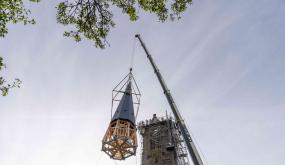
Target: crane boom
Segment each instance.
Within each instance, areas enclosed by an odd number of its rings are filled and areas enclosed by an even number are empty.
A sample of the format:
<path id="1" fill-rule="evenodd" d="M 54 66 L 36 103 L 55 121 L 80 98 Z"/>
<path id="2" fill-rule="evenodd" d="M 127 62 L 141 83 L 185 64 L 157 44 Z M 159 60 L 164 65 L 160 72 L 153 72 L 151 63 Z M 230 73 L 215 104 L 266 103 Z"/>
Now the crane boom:
<path id="1" fill-rule="evenodd" d="M 165 95 L 173 113 L 178 125 L 180 129 L 184 140 L 186 144 L 187 148 L 189 152 L 194 165 L 203 165 L 203 162 L 197 150 L 189 132 L 183 119 L 180 113 L 168 88 L 159 70 L 152 57 L 148 51 L 146 47 L 139 34 L 136 34 L 135 36 L 140 42 L 150 62 L 159 81 Z"/>

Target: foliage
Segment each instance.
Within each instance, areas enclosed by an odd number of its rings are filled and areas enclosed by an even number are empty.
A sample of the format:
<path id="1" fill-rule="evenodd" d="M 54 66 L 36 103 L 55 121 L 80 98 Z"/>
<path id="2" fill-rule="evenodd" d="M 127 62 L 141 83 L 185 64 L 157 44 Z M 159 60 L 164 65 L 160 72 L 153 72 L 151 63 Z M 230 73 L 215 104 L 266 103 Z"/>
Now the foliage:
<path id="1" fill-rule="evenodd" d="M 31 11 L 25 8 L 22 0 L 0 0 L 0 37 L 4 38 L 7 33 L 8 33 L 7 24 L 8 23 L 15 23 L 13 24 L 19 23 L 23 23 L 24 25 L 29 24 L 35 24 L 34 18 L 33 20 L 28 17 Z M 21 82 L 19 79 L 15 79 L 15 81 L 11 84 L 6 84 L 5 86 L 5 79 L 2 77 L 0 77 L 0 93 L 5 97 L 8 93 L 9 89 L 17 87 L 20 87 Z M 4 68 L 5 68 L 2 57 L 0 57 L 0 71 Z M 30 0 L 28 1 L 35 2 L 39 2 L 39 0 Z"/>
<path id="2" fill-rule="evenodd" d="M 58 4 L 57 11 L 57 21 L 64 25 L 71 25 L 75 26 L 75 30 L 67 31 L 64 34 L 64 36 L 71 37 L 76 41 L 81 41 L 82 36 L 86 37 L 86 38 L 95 42 L 95 46 L 101 48 L 105 47 L 107 43 L 106 38 L 110 30 L 115 24 L 112 19 L 113 15 L 111 11 L 110 6 L 115 6 L 121 9 L 123 13 L 126 13 L 131 21 L 136 21 L 138 18 L 137 10 L 141 9 L 146 12 L 153 13 L 157 15 L 159 21 L 163 22 L 167 20 L 168 18 L 172 20 L 179 19 L 181 13 L 183 13 L 192 2 L 192 0 L 173 0 L 170 2 L 166 0 L 81 0 L 67 1 L 67 0 Z"/>
<path id="3" fill-rule="evenodd" d="M 14 84 L 9 84 L 5 85 L 5 79 L 2 77 L 0 77 L 0 91 L 2 92 L 0 92 L 2 96 L 6 96 L 8 93 L 9 89 L 17 87 L 18 88 L 20 87 L 21 81 L 22 80 L 16 79 L 15 80 L 13 83 Z M 4 67 L 5 69 L 5 64 L 3 63 L 3 59 L 4 58 L 0 57 L 0 72 Z"/>
<path id="4" fill-rule="evenodd" d="M 27 16 L 30 14 L 30 10 L 29 10 L 25 8 L 22 0 L 0 0 L 0 37 L 6 37 L 4 36 L 8 33 L 7 24 L 8 23 L 10 22 L 15 24 L 20 22 L 24 24 L 24 25 L 29 24 L 35 24 L 35 23 L 34 19 L 31 19 Z M 39 2 L 39 0 L 29 0 L 32 2 Z"/>
<path id="5" fill-rule="evenodd" d="M 131 21 L 135 21 L 139 18 L 137 13 L 140 8 L 142 11 L 156 14 L 160 22 L 164 22 L 168 19 L 172 20 L 179 19 L 181 13 L 183 13 L 192 2 L 192 0 L 116 0 L 66 0 L 57 6 L 57 22 L 66 25 L 71 25 L 76 26 L 74 30 L 64 32 L 64 36 L 71 37 L 78 42 L 84 37 L 94 42 L 96 47 L 103 48 L 108 44 L 106 38 L 111 28 L 115 26 L 113 19 L 113 14 L 110 7 L 114 6 L 120 8 L 122 12 L 128 15 Z M 29 18 L 30 10 L 25 8 L 23 0 L 0 0 L 0 37 L 4 37 L 8 33 L 7 24 L 10 23 L 23 23 L 24 25 L 29 24 L 36 24 L 34 19 Z M 9 89 L 20 86 L 21 82 L 18 78 L 11 84 L 5 85 L 5 79 L 0 76 L 0 93 L 5 97 L 8 93 Z M 0 72 L 4 67 L 3 60 L 0 56 Z M 38 2 L 41 0 L 27 0 L 25 1 Z"/>

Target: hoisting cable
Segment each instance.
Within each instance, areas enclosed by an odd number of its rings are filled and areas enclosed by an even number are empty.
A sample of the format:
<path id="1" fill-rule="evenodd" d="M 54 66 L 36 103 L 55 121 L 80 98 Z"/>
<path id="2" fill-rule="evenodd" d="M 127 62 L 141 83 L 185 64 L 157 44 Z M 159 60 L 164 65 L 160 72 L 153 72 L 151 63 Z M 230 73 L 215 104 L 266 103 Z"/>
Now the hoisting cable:
<path id="1" fill-rule="evenodd" d="M 135 53 L 136 42 L 136 38 L 134 36 L 132 49 L 130 63 L 130 69 L 133 68 L 134 59 Z"/>
<path id="2" fill-rule="evenodd" d="M 136 89 L 133 87 L 131 88 L 135 91 L 137 90 L 137 91 L 139 94 L 140 96 L 140 91 L 134 78 L 132 72 L 132 67 L 133 69 L 134 62 L 136 51 L 136 37 L 134 37 L 133 40 L 132 50 L 131 54 L 130 67 L 130 76 L 133 81 L 136 84 L 134 84 L 136 87 Z M 138 107 L 136 111 L 135 117 L 135 121 L 137 119 L 139 108 L 139 104 Z M 134 92 L 134 94 L 136 98 L 138 101 L 139 103 L 140 101 L 140 99 L 136 93 L 137 92 Z"/>
<path id="3" fill-rule="evenodd" d="M 122 93 L 122 89 L 124 88 L 126 84 L 131 81 L 134 82 L 134 86 L 131 87 L 134 92 L 131 93 L 134 95 L 138 103 L 134 103 L 137 104 L 139 104 L 138 105 L 135 116 L 135 121 L 137 118 L 137 117 L 139 109 L 140 96 L 141 94 L 136 82 L 132 73 L 132 69 L 134 64 L 135 53 L 136 45 L 136 39 L 134 36 L 133 41 L 133 43 L 131 52 L 130 61 L 130 71 L 115 87 L 112 92 L 111 112 L 111 120 L 113 116 L 113 113 L 114 101 L 120 101 L 116 99 L 119 93 Z M 120 87 L 119 88 L 119 89 L 116 88 Z M 120 85 L 123 84 L 122 86 Z M 116 92 L 115 94 L 113 93 Z"/>

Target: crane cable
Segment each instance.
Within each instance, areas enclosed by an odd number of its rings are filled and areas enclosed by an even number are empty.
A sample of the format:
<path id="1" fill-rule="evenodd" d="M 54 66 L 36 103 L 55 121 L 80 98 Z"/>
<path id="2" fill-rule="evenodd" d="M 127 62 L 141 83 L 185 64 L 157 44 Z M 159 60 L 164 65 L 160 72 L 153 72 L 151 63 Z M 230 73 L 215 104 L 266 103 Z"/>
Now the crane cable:
<path id="1" fill-rule="evenodd" d="M 133 42 L 131 54 L 130 64 L 130 68 L 132 68 L 134 63 L 135 52 L 136 44 L 136 39 L 134 36 L 133 41 Z"/>
<path id="2" fill-rule="evenodd" d="M 140 90 L 138 89 L 137 84 L 132 74 L 132 70 L 134 62 L 135 55 L 136 43 L 136 39 L 134 36 L 133 41 L 133 43 L 130 56 L 130 73 L 125 76 L 119 83 L 114 89 L 118 87 L 119 84 L 121 84 L 129 75 L 129 79 L 132 79 L 134 81 L 135 85 L 136 86 L 139 93 L 140 95 Z M 114 95 L 112 91 L 111 111 L 110 116 L 111 114 L 111 120 L 113 116 L 113 108 L 114 104 L 113 102 L 117 95 Z M 136 120 L 138 113 L 139 109 L 138 108 L 136 112 L 135 118 Z M 121 87 L 120 91 L 123 88 L 126 83 Z M 132 90 L 136 91 L 136 89 L 132 87 Z M 140 99 L 137 98 L 139 102 Z M 137 97 L 136 94 L 135 96 Z"/>
<path id="3" fill-rule="evenodd" d="M 136 47 L 136 37 L 133 37 L 133 42 L 131 55 L 130 68 L 131 69 L 133 68 L 135 56 L 136 52 L 135 53 Z M 137 120 L 138 113 L 139 109 L 139 106 L 136 111 L 135 120 Z M 135 165 L 139 164 L 138 163 L 138 157 L 136 157 L 135 160 Z M 133 78 L 134 81 L 136 86 L 137 86 L 135 79 Z M 139 88 L 138 91 L 140 94 Z M 134 88 L 133 90 L 135 90 Z"/>
<path id="4" fill-rule="evenodd" d="M 131 54 L 130 65 L 130 70 L 131 72 L 134 64 L 134 63 L 136 52 L 136 37 L 133 37 L 133 42 Z M 132 77 L 133 82 L 134 80 L 135 86 L 137 87 L 137 91 L 140 95 L 140 90 L 138 89 L 137 84 L 132 74 L 133 73 L 130 73 Z M 139 109 L 139 108 L 138 106 L 136 112 L 135 116 L 135 120 L 136 120 L 138 115 Z M 140 98 L 137 97 L 137 95 L 135 95 L 138 101 L 139 102 L 140 102 Z M 132 87 L 132 90 L 136 91 L 136 89 Z"/>

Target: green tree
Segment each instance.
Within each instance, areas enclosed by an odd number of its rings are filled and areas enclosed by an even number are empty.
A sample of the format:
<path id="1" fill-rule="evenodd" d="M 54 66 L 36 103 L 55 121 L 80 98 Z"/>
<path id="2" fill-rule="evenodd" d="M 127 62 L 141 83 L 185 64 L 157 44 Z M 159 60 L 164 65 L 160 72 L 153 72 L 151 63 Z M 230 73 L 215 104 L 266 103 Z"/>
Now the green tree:
<path id="1" fill-rule="evenodd" d="M 4 38 L 7 33 L 8 33 L 7 24 L 10 23 L 15 23 L 13 24 L 19 23 L 23 23 L 24 25 L 29 24 L 35 24 L 35 23 L 34 19 L 29 19 L 30 10 L 29 10 L 25 8 L 22 0 L 0 0 L 0 37 Z M 0 94 L 5 97 L 8 93 L 9 89 L 17 87 L 20 87 L 21 82 L 19 79 L 15 79 L 15 81 L 10 84 L 6 84 L 5 80 L 1 75 L 0 78 Z M 5 64 L 3 63 L 3 59 L 4 58 L 0 57 L 0 72 L 4 67 L 5 69 Z M 29 0 L 32 2 L 39 2 L 39 0 Z"/>
<path id="2" fill-rule="evenodd" d="M 4 36 L 8 33 L 7 24 L 8 23 L 15 23 L 13 24 L 19 23 L 23 23 L 24 25 L 29 24 L 35 24 L 35 20 L 28 17 L 30 13 L 31 13 L 29 9 L 26 9 L 24 5 L 22 0 L 0 0 L 0 37 L 6 37 Z M 39 0 L 30 0 L 28 1 L 35 2 L 39 2 Z"/>
<path id="3" fill-rule="evenodd" d="M 17 87 L 18 89 L 20 86 L 21 82 L 22 81 L 16 78 L 14 82 L 11 84 L 5 84 L 5 79 L 2 77 L 0 77 L 0 91 L 2 92 L 0 92 L 2 96 L 6 96 L 8 93 L 9 89 Z M 5 64 L 3 63 L 3 59 L 4 58 L 0 57 L 0 72 L 4 67 L 5 69 Z"/>
<path id="4" fill-rule="evenodd" d="M 96 47 L 104 48 L 108 42 L 106 40 L 107 35 L 111 28 L 113 28 L 115 24 L 112 18 L 113 17 L 112 8 L 113 6 L 120 8 L 122 12 L 128 15 L 131 21 L 135 21 L 139 18 L 137 12 L 139 8 L 143 11 L 156 14 L 160 22 L 164 22 L 168 19 L 172 20 L 179 19 L 181 13 L 183 13 L 192 2 L 192 0 L 169 0 L 171 1 L 163 0 L 83 0 L 67 1 L 59 3 L 57 13 L 57 21 L 64 25 L 72 25 L 75 27 L 74 30 L 66 31 L 63 36 L 72 37 L 76 42 L 81 41 L 81 38 L 84 37 L 94 42 Z"/>
<path id="5" fill-rule="evenodd" d="M 123 13 L 128 14 L 130 21 L 136 21 L 139 17 L 137 11 L 139 10 L 157 15 L 159 21 L 164 22 L 167 20 L 172 20 L 179 19 L 181 14 L 183 13 L 192 2 L 192 0 L 119 0 L 65 0 L 64 2 L 60 2 L 57 7 L 57 22 L 64 25 L 71 25 L 75 29 L 64 32 L 64 36 L 71 37 L 78 42 L 84 37 L 94 42 L 95 46 L 103 49 L 109 43 L 105 40 L 109 32 L 115 25 L 113 18 L 112 8 L 117 7 L 121 9 Z M 24 3 L 25 0 L 0 0 L 0 37 L 4 37 L 8 33 L 7 24 L 10 23 L 23 23 L 24 25 L 29 24 L 35 24 L 35 20 L 29 17 L 30 13 L 31 13 L 29 9 L 25 8 Z M 6 96 L 10 88 L 19 87 L 21 82 L 18 78 L 11 84 L 5 85 L 5 79 L 0 76 L 0 85 L 1 95 Z M 0 72 L 4 67 L 3 60 L 0 56 Z M 38 2 L 41 0 L 27 0 L 25 1 Z"/>

